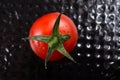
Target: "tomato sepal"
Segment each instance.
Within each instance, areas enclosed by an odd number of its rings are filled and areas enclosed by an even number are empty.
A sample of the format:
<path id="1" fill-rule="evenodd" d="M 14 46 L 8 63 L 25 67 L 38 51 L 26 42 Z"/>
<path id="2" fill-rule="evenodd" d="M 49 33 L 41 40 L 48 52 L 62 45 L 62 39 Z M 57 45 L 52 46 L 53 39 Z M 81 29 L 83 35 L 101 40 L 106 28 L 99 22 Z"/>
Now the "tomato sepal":
<path id="1" fill-rule="evenodd" d="M 44 42 L 48 43 L 48 41 L 50 37 L 48 36 L 44 36 L 38 35 L 36 36 L 32 36 L 24 38 L 21 39 L 24 40 L 28 40 L 26 39 L 30 40 L 34 40 Z"/>
<path id="2" fill-rule="evenodd" d="M 48 53 L 46 54 L 45 63 L 45 69 L 47 69 L 47 63 L 54 50 L 54 49 L 49 47 L 48 49 Z"/>

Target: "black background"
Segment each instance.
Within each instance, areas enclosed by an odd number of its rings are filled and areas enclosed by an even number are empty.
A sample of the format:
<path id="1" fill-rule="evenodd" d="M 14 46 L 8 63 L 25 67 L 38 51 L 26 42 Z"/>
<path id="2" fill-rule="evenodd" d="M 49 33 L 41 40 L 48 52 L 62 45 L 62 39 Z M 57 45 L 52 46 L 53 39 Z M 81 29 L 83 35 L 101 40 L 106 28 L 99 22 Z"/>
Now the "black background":
<path id="1" fill-rule="evenodd" d="M 87 32 L 85 23 L 88 17 L 87 16 L 89 12 L 88 13 L 85 7 L 84 9 L 84 6 L 88 7 L 88 0 L 83 1 L 83 3 L 82 7 L 79 6 L 77 1 L 81 1 L 79 0 L 0 0 L 0 80 L 118 80 L 120 79 L 119 70 L 119 60 L 117 60 L 113 59 L 114 55 L 112 53 L 115 51 L 110 50 L 106 53 L 110 55 L 110 59 L 108 61 L 105 57 L 106 50 L 102 49 L 100 50 L 96 50 L 94 46 L 96 42 L 96 40 L 94 39 L 88 40 L 83 36 L 87 36 Z M 82 17 L 82 20 L 80 24 L 84 27 L 82 27 L 83 33 L 80 29 L 79 31 L 78 29 L 79 37 L 78 43 L 81 43 L 81 47 L 77 46 L 73 52 L 71 52 L 71 54 L 75 59 L 78 63 L 77 64 L 73 63 L 67 59 L 65 58 L 57 62 L 49 62 L 48 64 L 48 68 L 46 71 L 44 68 L 44 61 L 38 58 L 33 52 L 30 47 L 28 42 L 21 40 L 21 38 L 28 36 L 29 30 L 33 22 L 39 17 L 45 14 L 51 12 L 59 11 L 63 10 L 65 14 L 71 18 L 75 23 L 78 28 L 79 22 L 78 18 L 80 13 Z M 97 33 L 98 32 L 94 30 L 96 24 L 94 20 L 93 22 L 91 22 L 93 29 L 92 33 L 91 31 L 91 37 L 95 37 Z M 104 41 L 100 35 L 100 41 L 99 41 L 102 46 L 104 46 Z M 92 47 L 87 49 L 86 44 L 90 43 Z M 100 55 L 100 58 L 96 58 L 96 55 Z M 82 8 L 81 13 L 77 11 Z M 114 62 L 114 64 L 110 65 L 111 62 Z M 80 33 L 84 35 L 81 37 Z M 118 54 L 119 52 L 116 52 L 118 56 Z M 62 8 L 62 4 L 64 4 L 63 6 Z M 95 5 L 96 3 L 92 4 Z M 73 8 L 70 7 L 73 6 Z M 79 55 L 80 52 L 80 57 Z"/>

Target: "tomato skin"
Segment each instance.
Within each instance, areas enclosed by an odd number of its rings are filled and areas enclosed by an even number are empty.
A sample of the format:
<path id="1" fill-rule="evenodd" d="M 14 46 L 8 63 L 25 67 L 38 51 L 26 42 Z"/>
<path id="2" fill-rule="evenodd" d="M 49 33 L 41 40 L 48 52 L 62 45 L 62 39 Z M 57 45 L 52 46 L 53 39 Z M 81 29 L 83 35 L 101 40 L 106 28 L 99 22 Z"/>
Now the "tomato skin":
<path id="1" fill-rule="evenodd" d="M 30 30 L 29 35 L 30 36 L 42 35 L 49 36 L 52 34 L 53 27 L 56 20 L 56 19 L 60 13 L 58 12 L 52 12 L 54 13 L 50 13 L 43 16 L 37 19 L 33 24 Z M 71 35 L 70 39 L 69 39 L 65 42 L 63 43 L 65 48 L 68 52 L 72 51 L 77 43 L 78 35 L 76 27 L 72 20 L 68 17 L 65 15 L 63 13 L 60 19 L 59 30 L 60 35 L 61 34 L 69 34 Z M 41 42 L 34 40 L 28 40 L 30 41 L 30 45 L 32 49 L 38 57 L 43 58 L 41 59 L 45 60 L 47 51 L 48 51 L 48 46 L 45 42 Z M 64 57 L 64 56 L 57 51 L 54 51 L 52 55 L 49 60 L 50 61 L 56 61 Z"/>

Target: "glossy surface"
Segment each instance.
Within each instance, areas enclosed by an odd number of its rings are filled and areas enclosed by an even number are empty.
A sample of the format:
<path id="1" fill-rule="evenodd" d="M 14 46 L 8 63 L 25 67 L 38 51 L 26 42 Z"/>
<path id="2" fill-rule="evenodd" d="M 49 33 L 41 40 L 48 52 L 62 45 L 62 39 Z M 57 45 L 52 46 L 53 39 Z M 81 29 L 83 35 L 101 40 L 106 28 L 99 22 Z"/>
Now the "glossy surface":
<path id="1" fill-rule="evenodd" d="M 119 71 L 120 73 L 120 23 L 120 0 L 41 0 L 43 1 L 37 0 L 0 0 L 0 44 L 1 42 L 0 49 L 0 79 L 3 80 L 43 80 L 47 79 L 52 80 L 71 80 L 69 79 L 76 80 L 89 80 L 87 79 L 96 80 L 119 80 L 120 78 Z M 48 71 L 44 70 L 44 68 L 43 61 L 36 57 L 28 45 L 30 45 L 20 39 L 29 35 L 28 34 L 30 27 L 34 21 L 35 20 L 40 16 L 41 16 L 46 13 L 56 11 L 61 11 L 61 9 L 66 12 L 65 13 L 65 14 L 72 18 L 76 25 L 79 33 L 79 38 L 77 46 L 75 50 L 71 53 L 73 56 L 78 62 L 78 64 L 75 64 L 65 59 L 62 60 L 57 63 L 53 62 L 54 63 L 48 63 Z M 54 66 L 55 68 L 52 67 Z"/>
<path id="2" fill-rule="evenodd" d="M 30 29 L 29 36 L 35 36 L 39 35 L 44 36 L 51 36 L 52 34 L 54 25 L 56 20 L 60 13 L 58 12 L 54 12 L 52 13 L 48 13 L 39 18 L 35 21 Z M 67 51 L 67 52 L 71 52 L 73 50 L 77 43 L 78 37 L 77 29 L 75 25 L 72 20 L 68 17 L 66 15 L 62 14 L 62 16 L 60 18 L 59 30 L 59 34 L 65 35 L 68 34 L 71 36 L 70 39 L 69 39 L 63 43 L 64 47 Z M 40 41 L 30 40 L 30 45 L 33 51 L 34 51 L 37 56 L 44 60 L 45 60 L 47 52 L 48 52 L 48 44 L 44 42 L 41 41 L 40 43 Z M 64 56 L 57 51 L 54 51 L 52 55 L 49 60 L 50 61 L 57 61 L 64 57 L 66 56 Z"/>

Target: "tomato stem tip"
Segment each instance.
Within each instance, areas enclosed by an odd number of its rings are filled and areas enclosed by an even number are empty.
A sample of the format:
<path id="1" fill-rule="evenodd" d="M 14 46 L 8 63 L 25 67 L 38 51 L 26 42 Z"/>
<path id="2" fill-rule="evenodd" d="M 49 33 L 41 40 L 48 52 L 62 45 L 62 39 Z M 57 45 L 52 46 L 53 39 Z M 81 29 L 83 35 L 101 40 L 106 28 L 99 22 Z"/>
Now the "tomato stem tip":
<path id="1" fill-rule="evenodd" d="M 22 38 L 20 39 L 26 41 L 28 39 L 24 38 Z"/>

